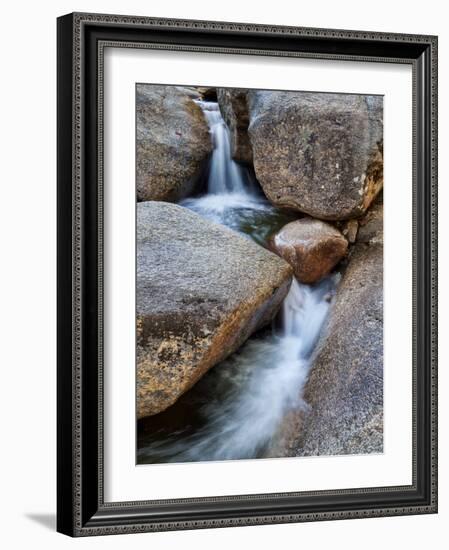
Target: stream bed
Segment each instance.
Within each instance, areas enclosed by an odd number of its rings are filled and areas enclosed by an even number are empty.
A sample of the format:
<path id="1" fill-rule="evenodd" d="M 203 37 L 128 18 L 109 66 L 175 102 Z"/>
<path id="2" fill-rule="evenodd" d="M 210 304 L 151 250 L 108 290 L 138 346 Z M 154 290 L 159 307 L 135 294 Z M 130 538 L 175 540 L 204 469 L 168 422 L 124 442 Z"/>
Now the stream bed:
<path id="1" fill-rule="evenodd" d="M 302 395 L 310 367 L 310 358 L 327 315 L 336 280 L 332 275 L 314 286 L 300 284 L 294 279 L 280 311 L 272 326 L 255 334 L 236 352 L 208 372 L 192 389 L 181 396 L 175 404 L 163 412 L 139 421 L 137 451 L 139 463 L 158 463 L 260 458 L 265 456 L 272 440 L 288 412 L 303 407 Z M 209 168 L 207 192 L 201 196 L 186 198 L 181 205 L 216 223 L 222 224 L 250 237 L 263 247 L 270 235 L 298 216 L 275 208 L 265 198 L 247 170 L 232 160 L 229 133 L 216 102 L 199 102 L 208 121 L 214 146 Z"/>

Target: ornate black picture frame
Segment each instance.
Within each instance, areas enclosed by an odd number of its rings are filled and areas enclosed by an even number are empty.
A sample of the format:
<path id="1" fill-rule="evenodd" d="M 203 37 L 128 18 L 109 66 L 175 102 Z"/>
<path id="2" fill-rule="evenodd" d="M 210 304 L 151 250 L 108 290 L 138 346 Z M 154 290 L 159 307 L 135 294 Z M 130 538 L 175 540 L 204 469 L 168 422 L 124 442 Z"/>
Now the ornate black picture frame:
<path id="1" fill-rule="evenodd" d="M 437 38 L 432 36 L 210 22 L 76 13 L 58 18 L 58 407 L 58 473 L 57 530 L 68 535 L 79 536 L 293 522 L 428 513 L 437 512 Z M 105 45 L 126 47 L 311 58 L 410 64 L 413 70 L 413 381 L 413 482 L 410 486 L 216 497 L 154 501 L 149 493 L 147 501 L 106 503 L 103 496 L 103 357 L 102 353 L 103 299 L 103 199 L 102 146 L 103 54 Z"/>

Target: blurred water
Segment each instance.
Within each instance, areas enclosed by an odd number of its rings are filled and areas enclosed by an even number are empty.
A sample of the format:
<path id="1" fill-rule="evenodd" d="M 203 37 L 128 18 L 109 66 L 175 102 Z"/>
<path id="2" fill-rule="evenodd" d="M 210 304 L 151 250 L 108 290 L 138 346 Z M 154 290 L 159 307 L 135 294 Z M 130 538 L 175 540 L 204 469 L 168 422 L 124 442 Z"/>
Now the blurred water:
<path id="1" fill-rule="evenodd" d="M 208 122 L 212 138 L 213 148 L 210 164 L 210 168 L 207 193 L 210 194 L 219 194 L 230 193 L 245 194 L 247 190 L 245 185 L 243 168 L 231 158 L 231 148 L 229 131 L 221 115 L 218 104 L 214 102 L 197 101 L 203 111 Z"/>
<path id="2" fill-rule="evenodd" d="M 171 433 L 164 427 L 157 433 L 143 436 L 138 454 L 138 463 L 161 462 L 180 462 L 253 458 L 262 456 L 285 415 L 292 410 L 297 410 L 303 406 L 302 393 L 310 367 L 309 359 L 328 311 L 329 295 L 333 288 L 333 279 L 328 279 L 313 287 L 302 285 L 294 280 L 282 308 L 282 329 L 261 338 L 250 339 L 239 351 L 217 366 L 199 382 L 195 391 L 200 394 L 200 405 L 195 422 L 199 428 L 190 424 Z"/>

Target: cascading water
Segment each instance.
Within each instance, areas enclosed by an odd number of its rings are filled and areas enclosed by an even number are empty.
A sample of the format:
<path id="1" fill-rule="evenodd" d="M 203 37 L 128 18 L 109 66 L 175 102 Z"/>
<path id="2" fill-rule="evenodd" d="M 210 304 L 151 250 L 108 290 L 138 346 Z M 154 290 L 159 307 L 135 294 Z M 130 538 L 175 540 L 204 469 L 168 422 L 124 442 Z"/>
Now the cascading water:
<path id="1" fill-rule="evenodd" d="M 257 186 L 253 183 L 253 179 L 248 169 L 240 165 L 232 159 L 229 131 L 220 113 L 218 103 L 212 102 L 198 101 L 208 122 L 213 144 L 213 150 L 210 162 L 207 189 L 207 193 L 201 196 L 188 198 L 181 202 L 182 205 L 213 221 L 223 224 L 236 230 L 250 235 L 253 239 L 262 244 L 270 232 L 290 221 L 292 217 L 272 206 L 261 193 Z"/>
<path id="2" fill-rule="evenodd" d="M 312 288 L 294 281 L 284 302 L 282 311 L 283 327 L 279 334 L 270 334 L 262 338 L 250 339 L 240 350 L 214 369 L 199 382 L 199 392 L 211 399 L 201 407 L 200 414 L 205 421 L 203 426 L 191 433 L 190 426 L 155 439 L 139 449 L 139 462 L 180 462 L 235 459 L 262 457 L 278 427 L 287 413 L 292 410 L 299 410 L 303 405 L 301 395 L 308 375 L 310 364 L 309 360 L 329 307 L 328 296 L 333 287 L 333 280 L 329 279 Z"/>
<path id="3" fill-rule="evenodd" d="M 142 436 L 138 444 L 139 463 L 200 461 L 263 457 L 272 439 L 286 414 L 303 406 L 302 394 L 310 366 L 310 357 L 328 311 L 331 294 L 335 285 L 335 277 L 330 277 L 313 287 L 301 284 L 294 279 L 281 310 L 281 328 L 249 339 L 239 350 L 203 377 L 191 391 L 180 399 L 172 408 L 171 417 L 185 416 L 185 424 L 171 428 L 166 421 L 171 412 L 163 413 L 164 419 L 157 430 L 152 426 L 148 433 Z M 229 133 L 216 103 L 200 102 L 208 121 L 214 144 L 209 173 L 207 194 L 201 197 L 187 199 L 181 203 L 203 216 L 245 233 L 261 243 L 279 224 L 286 223 L 284 215 L 271 206 L 250 183 L 250 179 L 244 168 L 232 161 Z M 193 407 L 195 415 L 184 414 Z"/>
<path id="4" fill-rule="evenodd" d="M 200 101 L 199 103 L 207 119 L 212 137 L 213 144 L 213 148 L 208 181 L 208 195 L 239 194 L 244 195 L 248 195 L 248 190 L 245 184 L 243 170 L 231 157 L 231 149 L 230 144 L 229 131 L 221 115 L 219 108 L 218 103 Z"/>

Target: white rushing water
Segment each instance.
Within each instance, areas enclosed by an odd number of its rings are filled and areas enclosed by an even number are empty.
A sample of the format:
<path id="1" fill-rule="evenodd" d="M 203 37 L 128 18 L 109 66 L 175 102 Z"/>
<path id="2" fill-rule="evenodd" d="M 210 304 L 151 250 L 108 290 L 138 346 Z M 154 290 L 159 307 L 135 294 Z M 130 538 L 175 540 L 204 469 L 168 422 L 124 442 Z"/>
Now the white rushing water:
<path id="1" fill-rule="evenodd" d="M 234 227 L 237 217 L 242 217 L 242 212 L 247 211 L 269 212 L 273 210 L 272 206 L 263 198 L 252 183 L 248 171 L 232 159 L 229 130 L 223 119 L 217 102 L 198 101 L 208 122 L 213 144 L 213 149 L 210 161 L 207 190 L 207 195 L 186 199 L 180 204 L 214 221 Z"/>
<path id="2" fill-rule="evenodd" d="M 213 145 L 213 150 L 210 165 L 210 170 L 208 182 L 208 195 L 215 195 L 233 193 L 244 195 L 248 193 L 244 183 L 243 170 L 231 157 L 231 149 L 229 131 L 221 115 L 217 102 L 199 102 L 207 119 L 212 137 Z"/>
<path id="3" fill-rule="evenodd" d="M 330 277 L 313 287 L 301 284 L 294 279 L 280 313 L 281 327 L 256 338 L 251 338 L 235 353 L 207 374 L 198 384 L 208 399 L 200 408 L 200 415 L 203 421 L 198 429 L 175 430 L 171 433 L 158 434 L 139 446 L 139 462 L 178 462 L 251 458 L 262 456 L 287 413 L 305 406 L 302 399 L 303 390 L 310 368 L 310 358 L 328 311 L 330 299 L 335 283 L 334 278 Z M 214 143 L 208 182 L 208 193 L 202 197 L 186 199 L 183 205 L 216 222 L 241 230 L 241 224 L 254 220 L 254 216 L 262 215 L 262 223 L 274 208 L 255 190 L 247 186 L 244 170 L 231 159 L 229 132 L 215 103 L 201 103 L 209 123 Z"/>
<path id="4" fill-rule="evenodd" d="M 332 280 L 327 280 L 313 288 L 303 285 L 294 280 L 284 303 L 282 314 L 283 326 L 279 334 L 271 334 L 263 338 L 249 340 L 240 350 L 218 366 L 210 376 L 210 402 L 203 406 L 201 413 L 206 420 L 205 425 L 193 434 L 185 436 L 181 433 L 174 433 L 158 441 L 153 441 L 149 447 L 141 449 L 139 456 L 142 460 L 178 462 L 251 458 L 262 456 L 283 419 L 289 411 L 298 410 L 305 406 L 302 400 L 302 394 L 310 366 L 310 356 L 328 311 Z"/>

